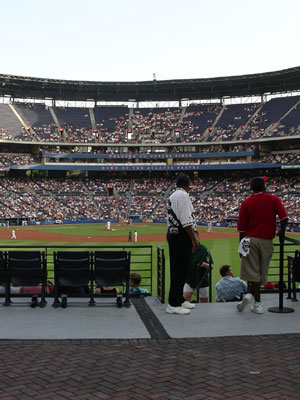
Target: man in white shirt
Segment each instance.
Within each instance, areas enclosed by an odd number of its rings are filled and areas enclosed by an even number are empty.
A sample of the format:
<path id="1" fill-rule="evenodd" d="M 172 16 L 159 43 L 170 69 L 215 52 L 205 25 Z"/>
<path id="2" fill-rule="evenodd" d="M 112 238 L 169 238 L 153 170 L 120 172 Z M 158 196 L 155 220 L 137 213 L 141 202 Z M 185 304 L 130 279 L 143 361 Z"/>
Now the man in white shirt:
<path id="1" fill-rule="evenodd" d="M 177 178 L 176 183 L 177 189 L 169 198 L 167 211 L 168 213 L 167 222 L 168 226 L 167 239 L 169 247 L 170 261 L 170 280 L 169 303 L 165 312 L 172 314 L 189 314 L 191 309 L 196 306 L 185 300 L 183 296 L 183 288 L 186 280 L 191 258 L 192 252 L 194 253 L 198 250 L 199 242 L 198 235 L 196 229 L 196 223 L 194 215 L 194 209 L 188 193 L 190 186 L 190 180 L 187 174 L 180 174 Z"/>

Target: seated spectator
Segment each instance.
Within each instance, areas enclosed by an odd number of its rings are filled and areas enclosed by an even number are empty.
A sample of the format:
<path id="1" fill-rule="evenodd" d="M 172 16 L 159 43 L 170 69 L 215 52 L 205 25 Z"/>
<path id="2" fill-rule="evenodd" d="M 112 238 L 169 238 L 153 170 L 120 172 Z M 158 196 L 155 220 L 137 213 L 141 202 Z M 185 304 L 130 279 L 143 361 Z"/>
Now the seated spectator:
<path id="1" fill-rule="evenodd" d="M 121 291 L 117 288 L 115 288 L 108 286 L 97 285 L 94 293 L 97 294 L 119 294 L 120 292 Z"/>
<path id="2" fill-rule="evenodd" d="M 203 245 L 199 243 L 199 247 L 196 253 L 193 254 L 186 282 L 183 289 L 183 296 L 185 299 L 185 303 L 189 303 L 189 307 L 193 308 L 191 304 L 191 300 L 193 293 L 196 297 L 198 288 L 199 290 L 199 297 L 201 303 L 208 303 L 208 298 L 209 292 L 208 267 L 213 268 L 213 261 L 210 254 L 209 250 Z"/>
<path id="3" fill-rule="evenodd" d="M 230 265 L 223 265 L 219 271 L 222 278 L 217 282 L 215 286 L 216 296 L 216 301 L 221 302 L 240 301 L 243 293 L 246 293 L 247 287 L 246 283 L 239 278 L 238 277 L 234 278 L 233 276 L 234 274 L 232 269 Z"/>
<path id="4" fill-rule="evenodd" d="M 129 293 L 132 294 L 142 294 L 149 293 L 147 289 L 143 288 L 140 287 L 142 276 L 138 273 L 131 273 L 130 276 L 130 286 Z"/>

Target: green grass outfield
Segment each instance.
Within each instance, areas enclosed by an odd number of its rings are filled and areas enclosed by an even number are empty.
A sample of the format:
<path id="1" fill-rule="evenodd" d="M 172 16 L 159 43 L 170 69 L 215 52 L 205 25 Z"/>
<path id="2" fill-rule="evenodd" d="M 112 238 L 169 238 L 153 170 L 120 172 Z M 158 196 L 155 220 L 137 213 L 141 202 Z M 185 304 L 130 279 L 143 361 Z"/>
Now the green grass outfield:
<path id="1" fill-rule="evenodd" d="M 166 240 L 155 242 L 148 242 L 128 243 L 127 240 L 121 242 L 107 241 L 101 241 L 106 237 L 128 236 L 129 231 L 137 230 L 139 237 L 144 234 L 166 234 L 166 224 L 143 223 L 130 225 L 120 225 L 112 222 L 111 231 L 106 231 L 106 224 L 93 224 L 54 225 L 53 225 L 47 225 L 23 227 L 17 227 L 16 233 L 17 235 L 17 240 L 13 241 L 9 239 L 1 239 L 2 249 L 12 245 L 19 246 L 64 246 L 72 248 L 72 246 L 97 246 L 97 242 L 89 242 L 88 237 L 102 236 L 99 246 L 110 246 L 114 245 L 131 246 L 132 253 L 143 253 L 139 248 L 134 249 L 135 246 L 148 245 L 153 245 L 153 294 L 156 295 L 156 250 L 158 246 L 165 250 L 166 260 L 166 291 L 168 291 L 169 283 L 169 265 L 168 248 Z M 214 269 L 212 275 L 212 288 L 220 278 L 218 270 L 221 265 L 226 264 L 230 264 L 235 272 L 235 276 L 239 276 L 239 269 L 240 259 L 237 251 L 238 245 L 238 233 L 235 237 L 229 238 L 211 239 L 201 240 L 201 231 L 206 231 L 206 227 L 199 227 L 199 232 L 200 240 L 211 252 L 214 262 Z M 42 241 L 18 240 L 18 232 L 25 228 L 29 228 L 39 232 L 48 232 L 54 234 L 62 234 L 78 236 L 86 236 L 86 240 L 82 242 Z M 214 226 L 213 231 L 236 232 L 236 229 L 224 228 L 215 228 Z M 7 230 L 7 238 L 11 233 L 7 228 L 1 228 L 1 230 Z M 299 235 L 293 234 L 287 235 L 299 239 Z M 134 269 L 140 269 L 137 264 Z M 274 244 L 278 240 L 274 239 Z"/>

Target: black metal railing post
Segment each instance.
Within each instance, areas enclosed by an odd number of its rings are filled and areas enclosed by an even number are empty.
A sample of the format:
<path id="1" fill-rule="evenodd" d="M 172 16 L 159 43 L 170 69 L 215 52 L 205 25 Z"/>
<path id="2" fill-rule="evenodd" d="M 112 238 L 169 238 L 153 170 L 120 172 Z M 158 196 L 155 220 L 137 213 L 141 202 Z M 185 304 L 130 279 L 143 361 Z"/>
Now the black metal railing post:
<path id="1" fill-rule="evenodd" d="M 165 302 L 165 258 L 164 249 L 160 247 L 157 247 L 157 296 L 162 304 L 166 303 Z"/>
<path id="2" fill-rule="evenodd" d="M 277 307 L 272 307 L 268 308 L 269 313 L 270 312 L 277 313 L 289 313 L 294 312 L 294 309 L 289 307 L 283 307 L 283 291 L 284 283 L 283 279 L 284 259 L 284 241 L 288 238 L 283 237 L 282 239 L 280 236 L 279 241 L 279 245 L 280 249 L 279 254 L 280 256 L 279 263 L 279 306 Z"/>

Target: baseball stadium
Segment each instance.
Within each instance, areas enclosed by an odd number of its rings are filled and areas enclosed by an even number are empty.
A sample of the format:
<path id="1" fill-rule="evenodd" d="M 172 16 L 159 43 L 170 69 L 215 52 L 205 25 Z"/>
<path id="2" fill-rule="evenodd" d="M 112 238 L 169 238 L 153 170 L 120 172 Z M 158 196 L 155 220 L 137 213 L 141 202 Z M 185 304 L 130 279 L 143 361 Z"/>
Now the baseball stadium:
<path id="1" fill-rule="evenodd" d="M 300 66 L 261 72 L 188 79 L 158 79 L 154 72 L 152 80 L 79 80 L 0 73 L 0 319 L 0 347 L 3 358 L 0 369 L 0 399 L 5 400 L 226 400 L 285 400 L 299 398 L 300 344 L 299 304 L 300 274 Z M 225 265 L 232 269 L 234 278 L 240 276 L 239 234 L 237 227 L 241 205 L 251 194 L 251 181 L 261 176 L 267 192 L 279 197 L 288 215 L 285 237 L 276 234 L 267 283 L 260 288 L 265 312 L 257 313 L 235 307 L 247 290 L 229 301 L 218 299 L 216 284 L 221 279 L 220 268 Z M 209 259 L 191 299 L 189 315 L 176 315 L 167 312 L 172 266 L 167 238 L 168 201 L 176 189 L 176 180 L 181 173 L 188 176 L 190 183 L 189 197 L 193 206 L 199 241 L 208 251 Z M 43 57 L 44 48 L 28 51 L 35 38 L 27 36 L 26 55 L 38 64 Z M 59 31 L 66 56 L 68 52 L 63 20 L 57 15 L 56 25 L 47 28 Z M 79 61 L 97 40 L 91 34 L 84 48 L 71 47 Z M 101 62 L 121 65 L 124 57 L 121 51 L 109 60 L 104 57 Z M 87 57 L 82 77 L 96 61 Z M 29 31 L 31 21 L 22 20 L 24 38 Z M 57 54 L 52 55 L 54 65 L 64 64 Z M 117 29 L 119 9 L 111 22 Z M 81 4 L 82 20 L 89 7 Z M 96 22 L 103 25 L 107 16 L 103 14 Z M 214 45 L 223 63 L 221 49 Z M 74 30 L 81 24 L 74 19 Z M 71 8 L 66 16 L 72 20 Z M 275 222 L 279 231 L 281 220 Z M 187 52 L 184 58 L 193 57 Z M 5 38 L 8 42 L 11 32 Z"/>
<path id="2" fill-rule="evenodd" d="M 181 172 L 188 174 L 192 181 L 191 197 L 195 211 L 201 241 L 210 248 L 215 266 L 212 274 L 211 301 L 214 297 L 214 283 L 219 279 L 218 268 L 225 263 L 231 264 L 239 275 L 238 239 L 236 224 L 240 204 L 249 194 L 249 183 L 254 176 L 268 176 L 268 191 L 281 197 L 289 215 L 288 230 L 295 239 L 299 230 L 299 140 L 300 124 L 299 103 L 300 67 L 276 72 L 216 79 L 177 81 L 156 81 L 137 83 L 108 83 L 60 81 L 4 75 L 0 76 L 0 95 L 6 100 L 0 105 L 1 137 L 1 202 L 3 206 L 0 215 L 2 243 L 12 246 L 11 227 L 15 228 L 16 238 L 13 244 L 27 246 L 51 244 L 86 246 L 93 244 L 128 245 L 128 232 L 137 232 L 138 244 L 153 245 L 153 255 L 157 247 L 163 248 L 168 265 L 166 242 L 166 201 L 175 188 L 175 177 Z M 157 269 L 153 259 L 153 268 L 145 283 L 155 297 Z M 141 107 L 146 103 L 177 103 L 177 106 Z M 272 280 L 274 284 L 279 280 L 275 268 Z M 82 106 L 67 106 L 80 101 Z M 212 232 L 207 232 L 208 223 L 212 226 Z M 105 228 L 108 221 L 112 229 Z M 168 287 L 168 274 L 164 285 Z"/>
<path id="3" fill-rule="evenodd" d="M 296 292 L 285 289 L 285 308 L 280 303 L 280 290 L 265 290 L 264 302 L 277 310 L 254 323 L 249 317 L 242 318 L 234 311 L 231 303 L 215 303 L 214 285 L 219 279 L 219 266 L 230 263 L 239 276 L 238 234 L 236 228 L 240 204 L 249 194 L 249 183 L 254 176 L 268 177 L 268 191 L 280 196 L 289 214 L 287 234 L 293 241 L 284 247 L 283 266 L 280 261 L 279 241 L 272 262 L 270 280 L 275 284 L 279 282 L 281 266 L 286 289 L 291 287 L 289 267 L 285 257 L 292 257 L 297 248 L 300 217 L 299 195 L 300 71 L 298 67 L 276 72 L 214 79 L 115 83 L 79 82 L 0 75 L 0 91 L 3 101 L 0 105 L 1 159 L 1 192 L 0 229 L 3 263 L 18 253 L 40 251 L 46 258 L 47 279 L 54 282 L 55 254 L 65 251 L 95 253 L 104 249 L 122 250 L 131 253 L 130 270 L 141 273 L 143 287 L 147 289 L 147 295 L 131 297 L 112 306 L 110 296 L 95 297 L 95 307 L 89 307 L 88 296 L 69 297 L 68 305 L 61 300 L 53 304 L 53 296 L 46 294 L 46 302 L 40 308 L 37 296 L 33 296 L 31 305 L 29 296 L 11 293 L 10 306 L 1 308 L 4 324 L 1 337 L 11 350 L 21 344 L 26 357 L 39 342 L 53 355 L 60 351 L 65 358 L 74 342 L 77 354 L 106 345 L 124 358 L 132 345 L 145 353 L 165 342 L 164 351 L 186 351 L 186 347 L 196 345 L 201 353 L 209 338 L 215 338 L 214 344 L 218 349 L 235 336 L 234 342 L 243 353 L 243 346 L 254 346 L 253 357 L 269 335 L 274 335 L 273 351 L 285 334 L 297 341 L 299 337 Z M 186 325 L 165 313 L 169 280 L 169 262 L 166 236 L 166 201 L 175 188 L 175 178 L 181 172 L 188 174 L 193 182 L 190 194 L 196 214 L 200 241 L 210 249 L 214 265 L 210 278 L 210 296 L 208 304 L 198 304 Z M 54 388 L 49 398 L 76 398 L 68 394 L 56 397 Z M 184 350 L 179 344 L 184 337 Z M 22 258 L 21 265 L 29 262 Z M 62 351 L 63 343 L 69 343 Z M 98 361 L 92 357 L 91 364 Z M 240 368 L 238 360 L 234 367 Z"/>

